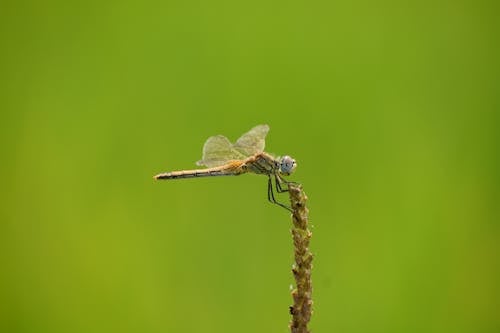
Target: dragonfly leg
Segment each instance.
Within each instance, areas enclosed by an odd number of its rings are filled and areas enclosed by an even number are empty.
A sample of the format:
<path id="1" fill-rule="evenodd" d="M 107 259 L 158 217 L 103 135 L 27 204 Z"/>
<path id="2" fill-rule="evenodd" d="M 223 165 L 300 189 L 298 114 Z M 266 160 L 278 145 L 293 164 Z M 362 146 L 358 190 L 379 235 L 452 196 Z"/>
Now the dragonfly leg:
<path id="1" fill-rule="evenodd" d="M 276 185 L 276 190 L 281 193 L 282 192 L 288 192 L 288 186 L 288 185 L 292 184 L 293 185 L 300 185 L 300 183 L 289 181 L 285 179 L 279 175 L 275 175 L 276 178 L 277 176 Z M 287 188 L 282 188 L 283 183 L 287 185 L 286 186 Z"/>
<path id="2" fill-rule="evenodd" d="M 281 177 L 279 175 L 275 174 L 275 183 L 276 189 L 278 193 L 288 192 L 288 188 L 284 188 L 282 187 L 282 183 L 286 183 L 284 184 L 288 185 L 288 182 Z"/>
<path id="3" fill-rule="evenodd" d="M 288 181 L 280 176 L 279 174 L 275 174 L 275 178 L 276 188 L 278 193 L 288 192 L 288 185 L 291 184 L 295 185 L 299 185 L 299 183 L 291 181 Z M 286 186 L 286 188 L 282 188 L 283 184 L 287 185 Z"/>
<path id="4" fill-rule="evenodd" d="M 289 207 L 277 201 L 274 196 L 273 186 L 271 176 L 269 176 L 268 181 L 268 199 L 270 202 L 286 209 L 289 211 L 291 211 L 293 210 Z"/>
<path id="5" fill-rule="evenodd" d="M 268 182 L 268 201 L 272 202 L 270 203 L 275 203 L 276 199 L 275 201 L 274 194 L 272 188 L 272 181 L 270 176 L 269 175 Z"/>

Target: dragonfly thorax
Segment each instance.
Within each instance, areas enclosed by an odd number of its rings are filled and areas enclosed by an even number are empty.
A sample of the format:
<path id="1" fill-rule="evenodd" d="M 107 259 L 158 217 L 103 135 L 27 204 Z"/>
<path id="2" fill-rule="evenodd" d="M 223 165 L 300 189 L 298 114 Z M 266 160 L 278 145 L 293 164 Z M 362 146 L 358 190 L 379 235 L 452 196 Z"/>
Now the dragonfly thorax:
<path id="1" fill-rule="evenodd" d="M 285 175 L 289 175 L 294 172 L 295 169 L 297 165 L 295 160 L 289 156 L 285 156 L 281 157 L 279 161 L 279 169 L 281 174 Z"/>

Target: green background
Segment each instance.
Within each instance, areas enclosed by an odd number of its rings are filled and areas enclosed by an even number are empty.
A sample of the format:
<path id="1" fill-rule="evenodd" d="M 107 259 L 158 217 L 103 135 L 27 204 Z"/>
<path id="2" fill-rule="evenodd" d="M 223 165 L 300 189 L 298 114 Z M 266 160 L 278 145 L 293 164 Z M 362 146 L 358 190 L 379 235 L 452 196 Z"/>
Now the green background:
<path id="1" fill-rule="evenodd" d="M 0 137 L 1 141 L 0 332 L 288 332 L 292 253 L 289 213 L 267 202 L 265 177 L 252 175 L 158 183 L 151 178 L 155 173 L 194 167 L 207 136 L 225 134 L 232 140 L 258 123 L 270 124 L 266 151 L 291 155 L 299 161 L 296 173 L 289 178 L 302 183 L 308 195 L 312 230 L 314 301 L 313 332 L 500 332 L 499 203 L 499 83 L 498 12 L 495 2 L 450 0 L 433 2 L 307 1 L 107 1 L 101 2 L 3 1 L 0 5 Z"/>

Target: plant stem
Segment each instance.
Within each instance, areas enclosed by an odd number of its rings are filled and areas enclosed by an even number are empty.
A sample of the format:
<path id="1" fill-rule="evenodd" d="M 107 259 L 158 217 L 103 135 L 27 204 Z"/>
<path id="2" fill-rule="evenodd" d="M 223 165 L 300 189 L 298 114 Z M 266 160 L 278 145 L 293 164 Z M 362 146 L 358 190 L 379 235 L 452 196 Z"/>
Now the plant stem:
<path id="1" fill-rule="evenodd" d="M 312 234 L 308 227 L 308 210 L 306 206 L 307 197 L 303 191 L 301 185 L 292 183 L 288 186 L 291 204 L 293 228 L 291 231 L 293 237 L 295 261 L 292 270 L 296 283 L 296 288 L 292 291 L 292 295 L 294 303 L 290 308 L 292 319 L 289 326 L 292 333 L 309 333 L 307 326 L 312 314 L 312 291 L 311 272 L 313 256 L 308 247 Z"/>

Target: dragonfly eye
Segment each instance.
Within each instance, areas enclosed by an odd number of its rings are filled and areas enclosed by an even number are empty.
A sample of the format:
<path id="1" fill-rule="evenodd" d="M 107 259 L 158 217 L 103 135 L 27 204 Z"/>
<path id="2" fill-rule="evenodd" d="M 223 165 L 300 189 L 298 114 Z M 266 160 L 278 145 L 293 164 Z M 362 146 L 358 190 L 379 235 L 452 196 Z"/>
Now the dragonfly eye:
<path id="1" fill-rule="evenodd" d="M 294 159 L 289 156 L 283 156 L 281 159 L 280 165 L 280 169 L 281 173 L 285 175 L 289 175 L 294 171 L 296 167 L 296 163 Z"/>

